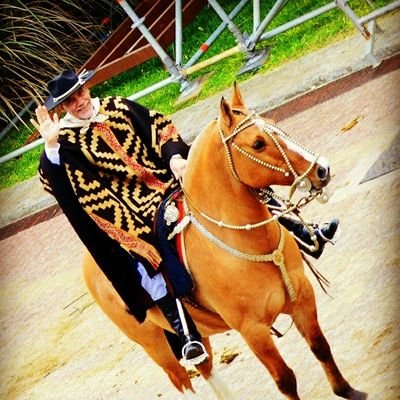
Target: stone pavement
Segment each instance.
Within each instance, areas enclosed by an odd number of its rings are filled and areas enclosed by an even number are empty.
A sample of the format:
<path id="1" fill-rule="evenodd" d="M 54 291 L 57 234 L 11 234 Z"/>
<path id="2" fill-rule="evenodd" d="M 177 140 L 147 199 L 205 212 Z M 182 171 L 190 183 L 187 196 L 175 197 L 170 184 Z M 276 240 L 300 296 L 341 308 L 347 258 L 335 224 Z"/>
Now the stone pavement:
<path id="1" fill-rule="evenodd" d="M 366 52 L 366 40 L 357 32 L 354 36 L 327 48 L 323 49 L 291 62 L 276 70 L 262 75 L 257 75 L 241 84 L 240 88 L 249 107 L 261 113 L 276 108 L 290 100 L 296 99 L 308 92 L 312 91 L 338 79 L 364 69 L 370 65 L 369 58 L 365 56 Z M 0 239 L 19 230 L 18 223 L 23 224 L 22 218 L 30 221 L 27 226 L 33 223 L 29 220 L 35 220 L 35 215 L 38 211 L 46 209 L 49 215 L 45 219 L 54 215 L 57 211 L 53 198 L 42 190 L 37 177 L 0 192 Z M 177 112 L 171 116 L 183 137 L 188 143 L 192 142 L 198 133 L 217 113 L 219 101 L 222 96 L 229 98 L 231 94 L 231 88 Z M 400 50 L 400 36 L 398 27 L 400 26 L 400 12 L 379 19 L 378 24 L 384 31 L 377 35 L 374 53 L 378 59 L 386 59 Z M 9 233 L 3 231 L 7 226 Z"/>

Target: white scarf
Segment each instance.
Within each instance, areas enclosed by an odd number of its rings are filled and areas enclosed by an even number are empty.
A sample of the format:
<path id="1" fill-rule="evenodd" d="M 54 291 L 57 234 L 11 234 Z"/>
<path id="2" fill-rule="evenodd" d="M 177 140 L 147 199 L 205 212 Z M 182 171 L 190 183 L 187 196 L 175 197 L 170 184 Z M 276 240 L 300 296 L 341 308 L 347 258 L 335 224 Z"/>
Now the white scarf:
<path id="1" fill-rule="evenodd" d="M 80 133 L 85 133 L 88 129 L 90 124 L 94 122 L 103 122 L 108 119 L 108 116 L 103 114 L 99 114 L 100 102 L 99 98 L 92 98 L 91 100 L 93 108 L 93 114 L 90 118 L 86 119 L 80 119 L 75 117 L 68 112 L 64 117 L 60 119 L 60 129 L 67 128 L 72 128 L 81 127 Z"/>

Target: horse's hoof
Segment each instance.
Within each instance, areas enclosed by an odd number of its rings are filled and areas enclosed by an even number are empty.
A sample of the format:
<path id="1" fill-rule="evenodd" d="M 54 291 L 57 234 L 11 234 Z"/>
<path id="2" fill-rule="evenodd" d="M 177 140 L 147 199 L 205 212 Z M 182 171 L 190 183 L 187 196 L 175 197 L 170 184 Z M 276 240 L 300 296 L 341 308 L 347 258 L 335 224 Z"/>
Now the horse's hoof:
<path id="1" fill-rule="evenodd" d="M 346 397 L 347 399 L 352 400 L 365 400 L 368 398 L 368 394 L 364 392 L 362 392 L 352 389 L 352 392 L 350 393 L 350 397 Z"/>
<path id="2" fill-rule="evenodd" d="M 347 389 L 339 391 L 335 391 L 335 394 L 340 397 L 350 400 L 365 400 L 368 398 L 368 394 L 364 392 L 359 391 L 352 388 L 351 386 L 347 385 Z"/>

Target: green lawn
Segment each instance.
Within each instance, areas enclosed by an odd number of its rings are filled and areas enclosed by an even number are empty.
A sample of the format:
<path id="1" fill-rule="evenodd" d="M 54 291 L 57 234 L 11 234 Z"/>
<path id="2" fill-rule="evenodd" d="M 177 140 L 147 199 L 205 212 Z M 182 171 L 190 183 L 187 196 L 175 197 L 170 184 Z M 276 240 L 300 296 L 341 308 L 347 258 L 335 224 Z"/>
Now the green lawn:
<path id="1" fill-rule="evenodd" d="M 236 74 L 243 65 L 244 58 L 243 54 L 237 54 L 189 76 L 192 80 L 212 70 L 216 72 L 206 82 L 197 98 L 178 106 L 174 105 L 180 93 L 178 84 L 172 84 L 138 100 L 139 103 L 167 114 L 171 114 L 194 103 L 199 100 L 210 96 L 232 85 L 233 81 L 241 82 L 250 78 L 255 74 L 264 73 L 277 68 L 284 63 L 331 44 L 357 32 L 350 20 L 340 11 L 335 9 L 267 41 L 258 44 L 258 47 L 271 46 L 271 53 L 267 62 L 259 70 L 236 77 Z M 156 58 L 92 88 L 92 95 L 103 97 L 109 95 L 129 96 L 169 76 L 160 61 Z M 196 17 L 193 23 L 183 31 L 184 44 L 183 49 L 184 56 L 183 63 L 186 63 L 199 47 L 217 27 L 221 21 L 215 12 L 209 7 L 205 7 Z M 0 165 L 0 191 L 35 175 L 41 146 L 17 158 Z M 270 25 L 269 30 L 329 3 L 327 0 L 290 0 Z M 19 131 L 10 132 L 0 143 L 0 157 L 22 146 L 31 133 L 30 129 L 24 127 Z M 226 29 L 209 50 L 199 61 L 215 55 L 236 45 L 235 37 Z M 250 1 L 234 21 L 241 31 L 250 33 L 252 29 L 252 2 Z M 366 0 L 355 0 L 348 2 L 359 17 L 373 11 Z M 239 0 L 219 0 L 220 5 L 229 13 L 237 4 Z M 274 0 L 261 0 L 261 17 L 265 16 L 275 2 Z M 374 3 L 377 8 L 390 3 L 393 0 L 375 0 Z M 167 52 L 174 57 L 174 49 L 172 45 Z"/>

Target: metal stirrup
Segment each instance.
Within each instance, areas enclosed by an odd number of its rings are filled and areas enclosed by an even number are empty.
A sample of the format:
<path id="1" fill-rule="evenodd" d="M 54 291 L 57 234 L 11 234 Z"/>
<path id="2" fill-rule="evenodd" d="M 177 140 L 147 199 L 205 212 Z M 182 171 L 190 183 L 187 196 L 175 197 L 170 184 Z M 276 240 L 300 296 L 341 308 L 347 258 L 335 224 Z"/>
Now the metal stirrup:
<path id="1" fill-rule="evenodd" d="M 202 343 L 198 341 L 190 341 L 184 345 L 182 349 L 182 356 L 186 363 L 190 365 L 196 365 L 201 363 L 204 361 L 208 358 L 208 354 L 203 343 Z M 186 357 L 187 347 L 193 344 L 197 345 L 202 348 L 203 353 L 196 357 L 191 359 L 187 359 Z"/>
<path id="2" fill-rule="evenodd" d="M 208 358 L 208 354 L 202 342 L 197 341 L 193 341 L 189 340 L 189 342 L 184 345 L 182 349 L 182 356 L 187 363 L 192 365 L 196 365 L 202 362 Z M 177 297 L 176 302 L 178 311 L 182 324 L 184 333 L 186 337 L 190 338 L 189 330 L 187 325 L 186 318 L 184 314 L 183 307 L 181 302 Z M 192 344 L 198 345 L 202 348 L 203 354 L 190 360 L 186 358 L 187 347 Z"/>

